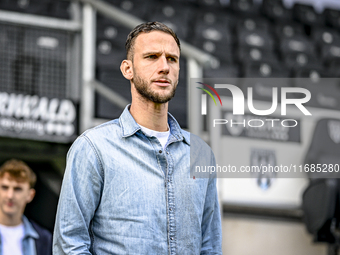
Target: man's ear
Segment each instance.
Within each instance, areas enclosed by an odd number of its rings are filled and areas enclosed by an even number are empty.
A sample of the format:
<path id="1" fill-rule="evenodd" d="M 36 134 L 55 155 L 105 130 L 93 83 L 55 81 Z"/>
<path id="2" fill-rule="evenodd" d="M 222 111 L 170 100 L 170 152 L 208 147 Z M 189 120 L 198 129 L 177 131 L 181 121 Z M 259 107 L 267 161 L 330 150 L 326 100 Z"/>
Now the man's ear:
<path id="1" fill-rule="evenodd" d="M 29 194 L 27 203 L 30 203 L 33 199 L 36 193 L 35 189 L 31 188 L 29 191 Z"/>
<path id="2" fill-rule="evenodd" d="M 129 80 L 133 79 L 133 74 L 132 61 L 130 60 L 123 60 L 121 64 L 120 69 L 124 77 Z"/>

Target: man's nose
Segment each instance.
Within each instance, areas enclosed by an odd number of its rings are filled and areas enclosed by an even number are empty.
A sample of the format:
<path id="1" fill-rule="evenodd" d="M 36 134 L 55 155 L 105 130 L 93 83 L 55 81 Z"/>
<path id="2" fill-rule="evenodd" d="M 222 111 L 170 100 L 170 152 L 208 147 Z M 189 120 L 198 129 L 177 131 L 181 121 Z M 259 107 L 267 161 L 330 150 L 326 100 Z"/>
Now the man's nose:
<path id="1" fill-rule="evenodd" d="M 164 56 L 163 56 L 159 58 L 159 73 L 161 73 L 168 74 L 169 72 L 169 66 L 167 58 Z"/>
<path id="2" fill-rule="evenodd" d="M 13 198 L 14 196 L 14 190 L 12 189 L 8 189 L 7 193 L 7 197 L 9 198 Z"/>

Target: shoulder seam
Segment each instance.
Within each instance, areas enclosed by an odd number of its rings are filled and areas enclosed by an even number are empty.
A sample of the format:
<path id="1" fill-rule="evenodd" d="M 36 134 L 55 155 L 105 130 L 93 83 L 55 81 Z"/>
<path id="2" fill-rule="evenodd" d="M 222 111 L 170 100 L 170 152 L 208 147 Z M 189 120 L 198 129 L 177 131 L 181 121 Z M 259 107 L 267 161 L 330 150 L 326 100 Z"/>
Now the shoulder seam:
<path id="1" fill-rule="evenodd" d="M 110 121 L 109 121 L 99 125 L 86 130 L 87 131 L 85 131 L 79 136 L 84 136 L 92 131 L 102 128 L 106 127 L 110 125 L 118 125 L 119 127 L 119 124 L 114 121 L 118 120 L 119 119 L 115 119 Z"/>
<path id="2" fill-rule="evenodd" d="M 95 147 L 90 139 L 90 137 L 89 139 L 86 135 L 82 135 L 86 140 L 89 144 L 93 150 L 98 161 L 100 166 L 101 172 L 101 176 L 103 180 L 104 178 L 104 172 L 103 165 L 101 161 L 98 153 Z"/>

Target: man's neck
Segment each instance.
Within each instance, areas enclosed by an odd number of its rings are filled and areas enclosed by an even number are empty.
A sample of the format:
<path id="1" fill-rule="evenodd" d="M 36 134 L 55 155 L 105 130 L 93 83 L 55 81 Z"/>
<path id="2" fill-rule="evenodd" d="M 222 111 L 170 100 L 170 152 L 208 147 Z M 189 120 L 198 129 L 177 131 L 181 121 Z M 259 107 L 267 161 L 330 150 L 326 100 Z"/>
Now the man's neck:
<path id="1" fill-rule="evenodd" d="M 161 104 L 157 104 L 150 101 L 144 100 L 133 100 L 130 108 L 130 112 L 133 117 L 138 124 L 152 130 L 163 132 L 168 130 L 168 126 L 167 122 L 168 118 L 167 114 L 168 112 L 168 103 Z"/>
<path id="2" fill-rule="evenodd" d="M 2 213 L 0 213 L 0 224 L 7 226 L 17 226 L 22 223 L 22 218 L 17 216 L 11 216 L 5 215 Z"/>

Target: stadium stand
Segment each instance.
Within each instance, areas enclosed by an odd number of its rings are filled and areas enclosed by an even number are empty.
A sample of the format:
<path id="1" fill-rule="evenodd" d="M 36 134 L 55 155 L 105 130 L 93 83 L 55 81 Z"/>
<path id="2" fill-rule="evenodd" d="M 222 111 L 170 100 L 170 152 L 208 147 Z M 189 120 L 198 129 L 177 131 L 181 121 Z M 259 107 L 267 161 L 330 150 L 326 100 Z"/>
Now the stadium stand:
<path id="1" fill-rule="evenodd" d="M 337 10 L 325 9 L 323 13 L 317 13 L 311 5 L 301 4 L 296 4 L 290 9 L 286 7 L 282 1 L 263 1 L 259 4 L 252 1 L 232 0 L 229 4 L 224 5 L 217 1 L 186 1 L 182 3 L 175 1 L 148 1 L 150 11 L 143 14 L 144 9 L 142 9 L 139 16 L 152 20 L 166 21 L 170 26 L 182 28 L 177 31 L 180 37 L 190 42 L 194 45 L 215 56 L 219 59 L 220 65 L 213 69 L 205 69 L 204 77 L 301 77 L 301 73 L 307 73 L 313 71 L 317 71 L 321 73 L 327 73 L 327 77 L 338 77 L 340 51 L 339 42 L 339 34 L 335 20 L 338 14 Z M 120 7 L 137 5 L 139 1 L 124 1 L 120 2 L 108 1 Z M 98 117 L 115 117 L 117 113 L 106 115 L 101 111 Z M 337 91 L 337 85 L 325 85 L 333 88 Z M 263 97 L 257 97 L 262 100 L 271 100 Z M 99 75 L 101 67 L 97 65 Z M 337 92 L 333 95 L 338 98 Z M 318 107 L 328 107 L 319 105 Z M 98 36 L 101 36 L 100 30 Z"/>
<path id="2" fill-rule="evenodd" d="M 339 77 L 340 55 L 339 11 L 327 8 L 322 13 L 316 12 L 311 5 L 297 3 L 291 8 L 287 8 L 282 0 L 263 0 L 263 2 L 248 0 L 214 1 L 160 1 L 155 0 L 143 2 L 134 0 L 107 0 L 107 2 L 129 13 L 146 20 L 156 20 L 164 22 L 174 29 L 182 39 L 207 52 L 218 58 L 221 63 L 213 69 L 204 69 L 204 77 L 301 77 L 301 73 L 316 71 L 323 74 L 327 77 Z M 123 82 L 114 71 L 124 57 L 124 42 L 129 30 L 108 19 L 98 15 L 97 20 L 97 30 L 96 75 L 98 80 L 117 91 L 121 91 L 122 95 L 129 95 L 126 86 L 116 90 L 117 83 L 113 85 L 111 77 L 118 82 Z M 3 75 L 1 89 L 8 89 L 9 80 L 14 79 L 16 88 L 20 90 L 20 70 L 23 68 L 32 72 L 31 77 L 24 85 L 29 92 L 31 84 L 38 81 L 34 78 L 37 72 L 44 72 L 43 68 L 48 68 L 43 60 L 33 56 L 45 56 L 42 49 L 33 45 L 32 49 L 12 43 L 10 39 L 17 36 L 13 30 L 7 32 L 4 26 L 1 33 L 7 33 L 8 44 L 3 44 L 2 49 L 4 53 L 9 52 L 4 47 L 20 47 L 12 50 L 12 55 L 7 57 L 14 60 L 13 67 L 2 68 Z M 0 9 L 19 12 L 63 18 L 69 18 L 69 1 L 45 0 L 41 1 L 31 0 L 18 0 L 14 1 L 2 0 L 0 4 Z M 100 96 L 96 96 L 97 105 L 96 114 L 98 118 L 114 118 L 119 115 L 120 109 L 112 110 L 107 107 L 108 101 Z M 56 50 L 54 60 L 56 65 L 61 67 L 65 64 Z M 10 68 L 18 68 L 19 77 L 11 77 L 10 72 L 4 71 Z M 38 33 L 31 38 L 27 35 L 25 40 L 35 40 L 34 36 L 42 36 Z M 180 119 L 186 120 L 186 112 L 182 112 Z M 185 75 L 184 71 L 180 80 L 186 81 Z M 19 54 L 22 52 L 33 51 L 28 54 Z M 66 76 L 62 72 L 57 77 Z M 34 66 L 41 65 L 42 69 Z M 332 86 L 337 90 L 337 85 Z"/>
<path id="3" fill-rule="evenodd" d="M 46 16 L 60 18 L 65 19 L 69 19 L 70 17 L 69 11 L 70 1 L 45 0 L 0 0 L 0 9 L 17 12 Z"/>

